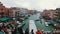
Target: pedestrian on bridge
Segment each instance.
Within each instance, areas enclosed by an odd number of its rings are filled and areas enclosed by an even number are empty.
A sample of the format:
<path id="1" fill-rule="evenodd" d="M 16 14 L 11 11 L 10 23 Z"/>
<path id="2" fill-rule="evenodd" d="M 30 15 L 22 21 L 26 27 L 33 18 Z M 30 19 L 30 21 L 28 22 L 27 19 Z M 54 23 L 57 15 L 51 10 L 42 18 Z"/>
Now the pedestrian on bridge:
<path id="1" fill-rule="evenodd" d="M 18 28 L 19 34 L 23 34 L 23 32 L 22 28 Z"/>
<path id="2" fill-rule="evenodd" d="M 38 31 L 37 29 L 36 34 L 42 34 L 42 33 L 39 29 Z"/>
<path id="3" fill-rule="evenodd" d="M 31 30 L 31 34 L 34 34 L 33 29 Z"/>
<path id="4" fill-rule="evenodd" d="M 28 27 L 25 31 L 25 34 L 29 34 L 29 30 Z"/>

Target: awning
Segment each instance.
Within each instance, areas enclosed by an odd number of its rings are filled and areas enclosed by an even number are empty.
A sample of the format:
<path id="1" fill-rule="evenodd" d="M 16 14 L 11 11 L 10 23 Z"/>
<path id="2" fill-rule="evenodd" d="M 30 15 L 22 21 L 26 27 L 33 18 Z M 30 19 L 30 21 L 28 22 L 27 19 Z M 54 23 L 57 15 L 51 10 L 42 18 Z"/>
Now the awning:
<path id="1" fill-rule="evenodd" d="M 3 22 L 9 20 L 10 18 L 3 17 L 5 18 L 1 18 L 0 21 Z"/>

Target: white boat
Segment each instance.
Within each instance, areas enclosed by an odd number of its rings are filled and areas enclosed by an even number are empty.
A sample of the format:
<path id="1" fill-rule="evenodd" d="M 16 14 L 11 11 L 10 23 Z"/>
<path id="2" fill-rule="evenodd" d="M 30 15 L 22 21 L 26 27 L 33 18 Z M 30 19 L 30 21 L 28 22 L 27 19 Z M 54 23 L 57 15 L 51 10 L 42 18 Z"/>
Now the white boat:
<path id="1" fill-rule="evenodd" d="M 34 20 L 30 20 L 29 23 L 29 33 L 31 33 L 32 28 L 34 33 L 35 34 L 36 34 L 37 28 L 35 24 L 35 21 Z"/>
<path id="2" fill-rule="evenodd" d="M 45 25 L 48 26 L 49 26 L 47 21 L 46 23 L 45 21 Z"/>

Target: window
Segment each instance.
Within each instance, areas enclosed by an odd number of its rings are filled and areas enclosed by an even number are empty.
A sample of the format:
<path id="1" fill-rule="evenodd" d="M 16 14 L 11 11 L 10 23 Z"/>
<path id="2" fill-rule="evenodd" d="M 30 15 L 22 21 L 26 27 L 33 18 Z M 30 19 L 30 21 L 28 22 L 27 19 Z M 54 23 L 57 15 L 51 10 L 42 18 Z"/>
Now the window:
<path id="1" fill-rule="evenodd" d="M 0 9 L 1 10 L 3 10 L 3 8 Z"/>

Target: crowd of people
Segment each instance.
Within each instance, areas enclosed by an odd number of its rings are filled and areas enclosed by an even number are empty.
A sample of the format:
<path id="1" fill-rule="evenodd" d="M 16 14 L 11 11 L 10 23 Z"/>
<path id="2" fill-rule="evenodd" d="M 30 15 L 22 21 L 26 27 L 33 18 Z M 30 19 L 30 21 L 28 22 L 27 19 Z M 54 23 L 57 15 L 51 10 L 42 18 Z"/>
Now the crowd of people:
<path id="1" fill-rule="evenodd" d="M 10 22 L 12 21 L 7 21 L 5 22 L 1 22 L 0 25 L 0 33 L 4 32 L 4 34 L 14 34 L 15 32 L 16 27 L 14 27 L 18 25 L 15 23 Z"/>
<path id="2" fill-rule="evenodd" d="M 1 22 L 0 23 L 0 34 L 29 34 L 29 28 L 27 28 L 23 33 L 23 31 L 22 27 L 17 27 L 18 25 L 19 24 L 15 23 L 15 20 L 7 20 L 9 21 Z M 37 34 L 41 34 L 43 33 L 38 30 L 36 33 Z M 31 33 L 32 34 L 34 34 L 33 30 L 34 31 L 32 28 Z M 19 22 L 19 19 L 18 20 Z"/>
<path id="3" fill-rule="evenodd" d="M 22 31 L 22 28 L 21 27 L 17 27 L 20 24 L 16 23 L 16 21 L 12 19 L 11 20 L 5 21 L 4 22 L 0 22 L 0 34 L 17 34 L 20 31 L 20 32 Z M 21 30 L 21 31 L 20 30 Z"/>
<path id="4" fill-rule="evenodd" d="M 15 19 L 15 18 L 11 18 L 11 19 L 3 22 L 0 22 L 0 34 L 24 34 L 24 32 L 27 32 L 25 31 L 23 32 L 23 30 L 22 27 L 26 24 L 22 24 L 22 26 L 20 26 L 23 20 L 20 19 L 18 19 L 19 18 Z M 26 33 L 25 34 L 26 34 Z"/>
<path id="5" fill-rule="evenodd" d="M 4 22 L 0 22 L 0 34 L 29 34 L 29 28 L 26 29 L 24 32 L 23 31 L 22 27 L 17 27 L 18 25 L 17 23 L 16 24 L 14 20 L 9 20 Z M 39 30 L 38 28 L 37 31 L 35 33 L 37 34 L 49 34 L 49 33 L 43 33 L 43 31 Z M 31 34 L 34 34 L 34 30 L 32 29 L 31 32 L 30 32 Z M 17 21 L 19 21 L 19 19 Z M 22 21 L 20 21 L 21 23 Z M 52 34 L 50 33 L 50 34 Z M 54 31 L 55 32 L 55 31 Z"/>
<path id="6" fill-rule="evenodd" d="M 54 30 L 51 32 L 44 32 L 38 29 L 37 30 L 35 33 L 34 32 L 32 28 L 31 33 L 32 34 L 60 34 L 60 30 L 58 31 Z"/>

